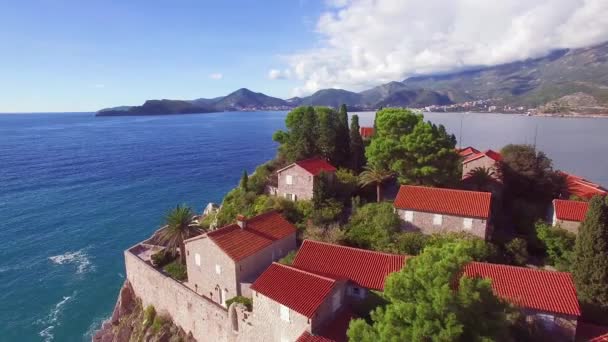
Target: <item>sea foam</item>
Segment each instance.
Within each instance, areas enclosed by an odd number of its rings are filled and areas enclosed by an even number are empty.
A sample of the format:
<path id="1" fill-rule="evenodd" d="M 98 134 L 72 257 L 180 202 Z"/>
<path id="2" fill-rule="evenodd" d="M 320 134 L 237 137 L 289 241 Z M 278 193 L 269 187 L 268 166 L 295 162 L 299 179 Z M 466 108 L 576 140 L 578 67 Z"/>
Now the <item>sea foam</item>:
<path id="1" fill-rule="evenodd" d="M 75 292 L 70 296 L 64 296 L 61 301 L 55 304 L 48 315 L 43 319 L 37 322 L 42 325 L 47 325 L 44 329 L 39 332 L 39 336 L 42 337 L 44 342 L 49 342 L 53 341 L 54 337 L 53 331 L 56 326 L 60 325 L 59 318 L 62 311 L 66 304 L 70 301 L 74 299 L 76 292 Z"/>
<path id="2" fill-rule="evenodd" d="M 84 249 L 73 252 L 67 252 L 63 254 L 49 257 L 52 262 L 59 265 L 70 264 L 77 264 L 76 274 L 81 274 L 93 269 L 92 265 L 87 254 Z"/>

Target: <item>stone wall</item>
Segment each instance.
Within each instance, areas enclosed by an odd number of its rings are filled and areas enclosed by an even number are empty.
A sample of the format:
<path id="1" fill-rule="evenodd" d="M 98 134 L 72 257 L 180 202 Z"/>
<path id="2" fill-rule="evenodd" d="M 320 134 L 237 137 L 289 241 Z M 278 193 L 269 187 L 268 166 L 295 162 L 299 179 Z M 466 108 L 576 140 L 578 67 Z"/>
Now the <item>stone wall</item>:
<path id="1" fill-rule="evenodd" d="M 277 173 L 278 179 L 278 196 L 285 197 L 285 194 L 296 194 L 296 200 L 308 200 L 312 199 L 313 193 L 314 177 L 304 169 L 296 164 L 293 164 L 293 166 L 285 169 Z M 288 175 L 292 176 L 292 184 L 287 184 L 286 179 Z"/>
<path id="2" fill-rule="evenodd" d="M 210 300 L 201 296 L 182 284 L 163 274 L 132 253 L 128 250 L 124 252 L 127 278 L 136 296 L 141 299 L 143 306 L 153 305 L 157 312 L 167 314 L 171 317 L 174 323 L 189 333 L 198 341 L 236 341 L 238 336 L 232 330 L 228 317 L 228 311 Z"/>
<path id="3" fill-rule="evenodd" d="M 463 163 L 462 167 L 462 176 L 463 178 L 467 176 L 469 172 L 478 167 L 482 167 L 495 172 L 496 174 L 496 161 L 486 156 L 484 156 L 475 160 L 465 163 Z"/>
<path id="4" fill-rule="evenodd" d="M 578 234 L 578 232 L 581 222 L 576 221 L 556 220 L 554 224 L 554 226 L 564 229 L 574 234 Z"/>
<path id="5" fill-rule="evenodd" d="M 252 283 L 265 270 L 274 262 L 285 256 L 291 251 L 296 249 L 296 233 L 275 242 L 254 254 L 238 262 L 236 272 L 238 281 Z"/>
<path id="6" fill-rule="evenodd" d="M 253 318 L 253 324 L 255 327 L 255 332 L 252 336 L 257 341 L 296 341 L 299 336 L 305 331 L 310 331 L 311 327 L 310 320 L 305 316 L 293 310 L 289 309 L 289 322 L 282 320 L 280 316 L 280 304 L 258 292 L 254 292 L 253 297 L 253 311 L 255 314 Z"/>
<path id="7" fill-rule="evenodd" d="M 205 236 L 200 237 L 187 241 L 186 246 L 188 282 L 193 289 L 198 293 L 210 298 L 217 303 L 221 304 L 222 300 L 219 296 L 224 296 L 223 301 L 239 295 L 239 289 L 235 262 L 214 243 L 210 239 Z M 200 256 L 200 266 L 196 265 L 196 256 L 197 252 Z M 220 267 L 218 275 L 216 268 L 217 264 Z M 223 291 L 222 295 L 219 291 Z"/>
<path id="8" fill-rule="evenodd" d="M 476 218 L 472 218 L 472 225 L 470 229 L 466 229 L 464 226 L 464 221 L 466 217 L 448 215 L 442 214 L 442 221 L 441 225 L 434 225 L 433 220 L 435 214 L 425 212 L 413 211 L 413 218 L 412 222 L 406 222 L 405 219 L 407 210 L 397 209 L 397 213 L 402 221 L 402 226 L 404 230 L 419 231 L 425 234 L 441 233 L 448 232 L 466 232 L 487 240 L 489 237 L 488 220 Z"/>

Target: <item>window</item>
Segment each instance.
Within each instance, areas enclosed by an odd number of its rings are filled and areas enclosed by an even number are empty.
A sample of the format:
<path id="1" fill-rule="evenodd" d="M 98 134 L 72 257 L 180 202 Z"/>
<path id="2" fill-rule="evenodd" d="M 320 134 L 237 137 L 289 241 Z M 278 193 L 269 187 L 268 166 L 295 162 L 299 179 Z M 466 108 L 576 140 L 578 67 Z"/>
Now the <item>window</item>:
<path id="1" fill-rule="evenodd" d="M 200 266 L 201 264 L 201 260 L 200 255 L 199 253 L 195 253 L 195 262 L 196 266 Z"/>
<path id="2" fill-rule="evenodd" d="M 441 225 L 442 223 L 442 215 L 440 214 L 434 214 L 433 219 L 433 225 Z"/>
<path id="3" fill-rule="evenodd" d="M 215 266 L 215 270 L 217 274 L 221 274 L 221 266 L 217 264 Z"/>
<path id="4" fill-rule="evenodd" d="M 290 321 L 289 308 L 283 305 L 280 305 L 280 316 L 281 320 L 289 322 Z"/>
<path id="5" fill-rule="evenodd" d="M 292 185 L 293 183 L 293 176 L 291 175 L 287 175 L 286 178 L 286 184 L 288 185 Z"/>
<path id="6" fill-rule="evenodd" d="M 405 211 L 404 214 L 404 220 L 407 222 L 413 222 L 413 218 L 414 214 L 413 211 Z"/>
<path id="7" fill-rule="evenodd" d="M 555 327 L 555 323 L 554 322 L 555 318 L 553 315 L 545 314 L 536 314 L 539 323 L 543 326 L 543 328 L 547 330 L 551 330 Z"/>
<path id="8" fill-rule="evenodd" d="M 463 228 L 466 230 L 471 230 L 472 228 L 473 223 L 473 219 L 471 218 L 464 218 L 463 221 Z"/>
<path id="9" fill-rule="evenodd" d="M 357 287 L 352 287 L 351 290 L 351 294 L 357 296 L 361 295 L 360 294 L 360 289 Z"/>

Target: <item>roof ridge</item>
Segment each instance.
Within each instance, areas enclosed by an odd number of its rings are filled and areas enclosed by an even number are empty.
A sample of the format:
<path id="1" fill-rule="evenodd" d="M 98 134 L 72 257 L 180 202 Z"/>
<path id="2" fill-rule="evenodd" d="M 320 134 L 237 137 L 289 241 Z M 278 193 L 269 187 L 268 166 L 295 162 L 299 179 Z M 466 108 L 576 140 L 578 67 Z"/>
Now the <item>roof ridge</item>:
<path id="1" fill-rule="evenodd" d="M 333 283 L 337 282 L 337 279 L 325 276 L 312 272 L 292 266 L 282 264 L 277 262 L 274 262 L 270 265 L 276 265 L 284 268 L 289 269 L 305 274 L 309 275 L 329 281 Z"/>
<path id="2" fill-rule="evenodd" d="M 444 188 L 436 187 L 432 187 L 417 185 L 409 185 L 405 184 L 407 185 L 402 185 L 399 187 L 411 187 L 428 189 L 444 191 L 459 192 L 473 193 L 477 193 L 485 195 L 490 195 L 491 197 L 492 192 L 480 191 L 466 190 L 460 189 Z"/>
<path id="3" fill-rule="evenodd" d="M 525 267 L 512 265 L 503 264 L 499 264 L 486 262 L 474 261 L 472 261 L 466 264 L 465 263 L 465 267 L 472 264 L 489 265 L 503 268 L 507 268 L 523 270 L 527 271 L 534 272 L 549 274 L 565 275 L 570 277 L 573 275 L 569 272 L 559 271 L 554 271 L 542 269 Z"/>
<path id="4" fill-rule="evenodd" d="M 354 247 L 334 244 L 326 242 L 308 239 L 305 239 L 302 244 L 302 246 L 307 242 L 326 245 L 332 246 L 340 248 L 355 250 L 360 251 L 367 253 L 383 255 L 390 256 L 403 257 L 407 258 L 412 256 L 403 254 L 398 254 L 383 252 L 370 250 Z"/>
<path id="5" fill-rule="evenodd" d="M 229 228 L 233 228 L 237 227 L 240 228 L 236 223 L 232 223 L 230 224 L 229 224 L 211 231 L 207 232 L 206 235 L 212 237 L 218 233 L 228 229 Z"/>

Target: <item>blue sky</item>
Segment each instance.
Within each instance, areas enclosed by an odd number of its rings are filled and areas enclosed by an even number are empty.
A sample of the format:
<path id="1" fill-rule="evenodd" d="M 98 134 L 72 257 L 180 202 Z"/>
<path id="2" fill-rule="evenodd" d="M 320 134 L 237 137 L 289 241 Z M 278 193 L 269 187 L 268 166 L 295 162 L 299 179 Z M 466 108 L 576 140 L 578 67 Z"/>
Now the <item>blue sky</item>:
<path id="1" fill-rule="evenodd" d="M 220 96 L 242 87 L 284 98 L 307 95 L 324 88 L 340 88 L 357 91 L 391 81 L 402 80 L 413 75 L 428 74 L 484 65 L 493 65 L 545 55 L 553 49 L 584 47 L 608 41 L 608 0 L 598 0 L 239 0 L 0 0 L 0 112 L 91 111 L 110 106 L 142 104 L 146 99 L 189 99 Z"/>
<path id="2" fill-rule="evenodd" d="M 259 1 L 218 1 L 196 0 L 150 1 L 45 0 L 39 1 L 21 0 L 2 4 L 0 14 L 0 77 L 0 112 L 49 111 L 83 111 L 96 110 L 102 107 L 127 104 L 139 104 L 149 98 L 168 98 L 185 99 L 220 96 L 242 87 L 282 97 L 288 96 L 292 81 L 270 81 L 267 76 L 270 68 L 281 63 L 283 53 L 307 47 L 314 42 L 314 17 L 318 16 L 322 3 L 310 1 L 269 0 Z M 212 79 L 212 74 L 222 74 L 222 79 Z"/>

